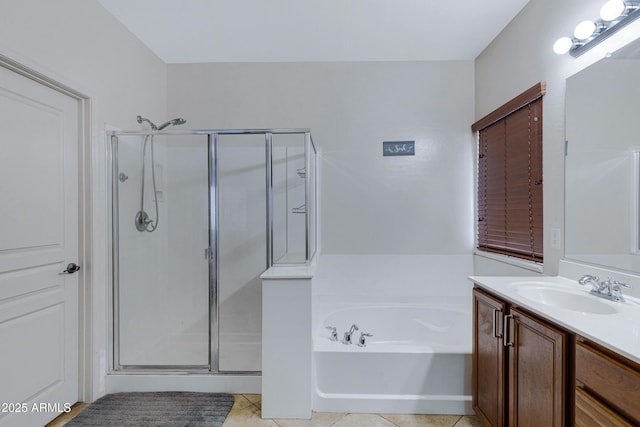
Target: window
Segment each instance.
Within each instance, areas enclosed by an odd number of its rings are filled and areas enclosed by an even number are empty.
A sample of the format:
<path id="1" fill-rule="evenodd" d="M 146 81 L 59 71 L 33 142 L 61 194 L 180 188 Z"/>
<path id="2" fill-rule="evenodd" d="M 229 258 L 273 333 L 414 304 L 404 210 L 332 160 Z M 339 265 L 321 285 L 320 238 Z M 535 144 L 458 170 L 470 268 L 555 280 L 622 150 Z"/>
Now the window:
<path id="1" fill-rule="evenodd" d="M 512 256 L 538 262 L 543 261 L 543 185 L 542 162 L 542 97 L 546 91 L 546 84 L 539 83 L 472 125 L 472 130 L 478 133 L 477 243 L 478 249 Z"/>

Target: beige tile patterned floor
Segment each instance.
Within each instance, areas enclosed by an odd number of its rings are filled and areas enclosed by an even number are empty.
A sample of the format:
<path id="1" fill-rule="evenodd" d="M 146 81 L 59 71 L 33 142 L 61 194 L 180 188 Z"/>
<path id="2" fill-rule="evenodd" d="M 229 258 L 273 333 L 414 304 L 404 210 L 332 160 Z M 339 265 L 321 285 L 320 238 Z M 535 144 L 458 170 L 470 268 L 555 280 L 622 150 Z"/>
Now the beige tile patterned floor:
<path id="1" fill-rule="evenodd" d="M 328 413 L 313 412 L 311 420 L 287 419 L 264 419 L 260 418 L 261 402 L 261 395 L 257 394 L 234 394 L 235 402 L 225 422 L 223 427 L 260 427 L 264 426 L 277 427 L 415 427 L 482 427 L 481 423 L 477 417 L 473 416 L 443 415 L 417 415 L 383 414 Z"/>
<path id="2" fill-rule="evenodd" d="M 311 420 L 289 419 L 261 419 L 261 394 L 234 394 L 235 402 L 222 427 L 334 427 L 483 427 L 478 418 L 474 416 L 442 415 L 418 415 L 384 414 L 327 413 L 313 412 Z M 89 405 L 81 403 L 75 406 L 70 414 L 63 414 L 45 427 L 61 427 Z"/>

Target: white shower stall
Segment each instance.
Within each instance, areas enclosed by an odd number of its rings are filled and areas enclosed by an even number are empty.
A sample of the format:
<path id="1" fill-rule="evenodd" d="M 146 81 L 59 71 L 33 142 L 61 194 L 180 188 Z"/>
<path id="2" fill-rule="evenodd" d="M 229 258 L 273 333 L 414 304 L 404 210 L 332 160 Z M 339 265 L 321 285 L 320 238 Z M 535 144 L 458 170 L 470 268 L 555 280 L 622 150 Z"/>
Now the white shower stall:
<path id="1" fill-rule="evenodd" d="M 261 371 L 262 297 L 260 275 L 272 265 L 308 264 L 316 253 L 317 219 L 316 149 L 308 129 L 244 129 L 240 130 L 204 130 L 132 132 L 109 132 L 109 156 L 111 164 L 112 236 L 112 329 L 113 347 L 111 371 L 117 373 L 255 373 Z"/>

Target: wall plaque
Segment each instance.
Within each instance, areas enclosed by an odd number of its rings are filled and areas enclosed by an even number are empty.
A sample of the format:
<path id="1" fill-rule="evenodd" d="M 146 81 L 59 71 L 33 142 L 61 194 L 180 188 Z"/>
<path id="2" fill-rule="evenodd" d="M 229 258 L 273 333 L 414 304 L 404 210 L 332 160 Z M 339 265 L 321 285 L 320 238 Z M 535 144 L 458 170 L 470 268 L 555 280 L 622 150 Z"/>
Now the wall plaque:
<path id="1" fill-rule="evenodd" d="M 383 141 L 383 156 L 411 156 L 415 155 L 415 141 Z"/>

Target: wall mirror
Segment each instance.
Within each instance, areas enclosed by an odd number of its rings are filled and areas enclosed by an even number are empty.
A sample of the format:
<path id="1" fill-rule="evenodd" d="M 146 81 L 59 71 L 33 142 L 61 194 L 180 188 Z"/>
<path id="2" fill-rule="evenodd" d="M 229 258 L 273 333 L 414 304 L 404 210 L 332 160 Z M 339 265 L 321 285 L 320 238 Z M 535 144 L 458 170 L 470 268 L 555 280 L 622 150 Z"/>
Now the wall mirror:
<path id="1" fill-rule="evenodd" d="M 568 78 L 566 86 L 566 130 L 567 150 L 565 160 L 565 258 L 640 274 L 640 38 L 618 51 Z"/>

